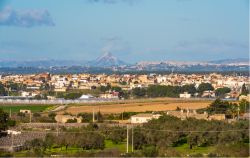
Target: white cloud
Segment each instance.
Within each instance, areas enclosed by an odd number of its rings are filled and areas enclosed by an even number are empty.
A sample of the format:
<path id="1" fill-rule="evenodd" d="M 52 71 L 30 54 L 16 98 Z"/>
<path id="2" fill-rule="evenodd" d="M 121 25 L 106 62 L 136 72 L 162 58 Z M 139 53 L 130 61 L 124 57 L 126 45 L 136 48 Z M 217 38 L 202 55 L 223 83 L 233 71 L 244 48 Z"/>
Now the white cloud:
<path id="1" fill-rule="evenodd" d="M 6 7 L 1 11 L 0 12 L 0 27 L 1 25 L 6 26 L 11 26 L 26 27 L 43 26 L 53 26 L 55 25 L 52 19 L 50 14 L 47 10 L 43 9 L 43 10 L 34 9 L 30 10 L 15 10 L 10 7 Z"/>

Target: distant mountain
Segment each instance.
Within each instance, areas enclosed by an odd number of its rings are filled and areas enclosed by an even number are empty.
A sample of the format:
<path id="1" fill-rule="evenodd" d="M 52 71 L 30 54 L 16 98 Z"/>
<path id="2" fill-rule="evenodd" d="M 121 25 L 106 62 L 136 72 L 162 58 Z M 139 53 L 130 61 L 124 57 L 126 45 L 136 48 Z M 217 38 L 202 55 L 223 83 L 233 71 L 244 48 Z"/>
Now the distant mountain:
<path id="1" fill-rule="evenodd" d="M 125 65 L 127 64 L 123 61 L 114 56 L 109 52 L 108 52 L 103 55 L 104 56 L 99 57 L 95 60 L 88 62 L 89 67 L 90 66 L 97 67 L 105 67 L 118 66 Z"/>
<path id="2" fill-rule="evenodd" d="M 228 65 L 249 65 L 249 59 L 245 58 L 239 58 L 235 59 L 224 59 L 220 60 L 210 61 L 209 63 L 217 64 Z"/>
<path id="3" fill-rule="evenodd" d="M 87 61 L 82 61 L 64 60 L 57 60 L 49 59 L 47 60 L 41 60 L 25 61 L 21 61 L 7 60 L 9 61 L 4 60 L 0 61 L 0 67 L 44 67 L 44 68 L 56 66 L 60 67 L 61 66 L 81 66 L 85 64 L 86 62 Z"/>

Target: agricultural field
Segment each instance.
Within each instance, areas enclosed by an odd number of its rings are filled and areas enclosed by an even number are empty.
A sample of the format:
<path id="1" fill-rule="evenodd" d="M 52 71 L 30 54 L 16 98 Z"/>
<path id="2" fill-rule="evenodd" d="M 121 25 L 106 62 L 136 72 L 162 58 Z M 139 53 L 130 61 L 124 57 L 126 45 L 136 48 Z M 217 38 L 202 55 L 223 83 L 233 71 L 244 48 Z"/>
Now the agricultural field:
<path id="1" fill-rule="evenodd" d="M 117 102 L 102 103 L 90 104 L 72 105 L 68 107 L 65 110 L 58 112 L 61 113 L 67 112 L 73 114 L 77 114 L 83 112 L 90 113 L 94 111 L 99 111 L 104 114 L 118 113 L 127 112 L 139 112 L 154 111 L 158 111 L 175 110 L 177 107 L 185 109 L 198 109 L 208 107 L 212 101 L 206 100 L 188 100 L 172 99 L 166 98 L 168 99 L 159 98 L 161 99 L 150 99 L 136 100 L 132 100 Z"/>
<path id="2" fill-rule="evenodd" d="M 4 111 L 9 112 L 11 110 L 12 113 L 15 113 L 20 111 L 21 109 L 30 110 L 34 113 L 35 112 L 45 112 L 50 110 L 54 108 L 56 106 L 52 105 L 0 105 L 0 109 L 1 107 Z"/>

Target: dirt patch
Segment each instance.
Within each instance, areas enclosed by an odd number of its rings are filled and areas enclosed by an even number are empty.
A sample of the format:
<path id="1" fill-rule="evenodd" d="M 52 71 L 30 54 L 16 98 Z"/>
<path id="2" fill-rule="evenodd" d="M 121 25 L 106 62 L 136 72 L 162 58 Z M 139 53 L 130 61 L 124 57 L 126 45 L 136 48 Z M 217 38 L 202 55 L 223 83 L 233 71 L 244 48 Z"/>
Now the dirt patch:
<path id="1" fill-rule="evenodd" d="M 113 113 L 132 112 L 137 112 L 156 111 L 161 111 L 174 110 L 178 107 L 185 109 L 197 109 L 204 108 L 210 105 L 211 101 L 198 101 L 200 102 L 193 101 L 195 102 L 190 101 L 186 102 L 187 101 L 182 101 L 178 100 L 180 101 L 172 101 L 168 102 L 164 101 L 160 102 L 155 102 L 135 103 L 129 103 L 121 104 L 117 103 L 104 105 L 100 104 L 101 105 L 95 105 L 71 106 L 66 109 L 66 110 L 59 112 L 60 113 L 68 112 L 73 114 L 77 114 L 83 112 L 92 113 L 94 109 L 94 111 L 99 111 L 99 109 L 101 113 L 108 114 Z"/>

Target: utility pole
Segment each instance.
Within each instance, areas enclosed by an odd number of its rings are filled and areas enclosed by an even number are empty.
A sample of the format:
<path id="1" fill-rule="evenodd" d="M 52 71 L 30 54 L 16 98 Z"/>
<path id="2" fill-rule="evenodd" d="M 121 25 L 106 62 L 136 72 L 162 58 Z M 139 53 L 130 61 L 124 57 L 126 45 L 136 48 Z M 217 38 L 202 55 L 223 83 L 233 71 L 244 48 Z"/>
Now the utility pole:
<path id="1" fill-rule="evenodd" d="M 13 150 L 13 133 L 11 131 L 11 146 Z"/>
<path id="2" fill-rule="evenodd" d="M 58 123 L 57 121 L 57 138 L 59 136 L 59 132 Z"/>
<path id="3" fill-rule="evenodd" d="M 131 139 L 132 147 L 132 153 L 134 150 L 134 138 L 133 125 L 131 126 L 132 128 L 132 141 Z"/>
<path id="4" fill-rule="evenodd" d="M 10 107 L 9 117 L 11 118 L 11 109 Z"/>
<path id="5" fill-rule="evenodd" d="M 239 121 L 239 114 L 240 108 L 239 110 L 239 106 L 238 104 L 237 115 L 238 115 L 237 118 Z"/>
<path id="6" fill-rule="evenodd" d="M 93 111 L 92 120 L 94 124 L 95 121 L 95 114 L 94 109 L 93 107 Z"/>
<path id="7" fill-rule="evenodd" d="M 129 145 L 129 125 L 127 125 L 127 146 L 126 148 L 127 152 L 126 150 L 127 154 L 129 151 L 129 147 L 128 149 Z"/>
<path id="8" fill-rule="evenodd" d="M 32 112 L 30 112 L 30 122 L 31 124 L 32 116 Z"/>

